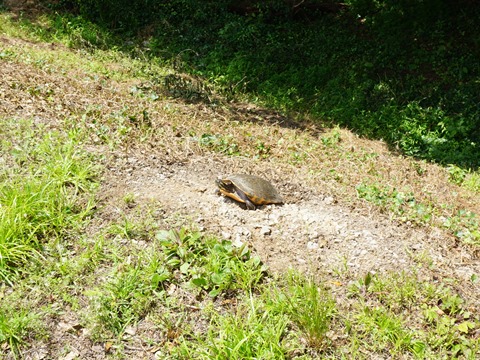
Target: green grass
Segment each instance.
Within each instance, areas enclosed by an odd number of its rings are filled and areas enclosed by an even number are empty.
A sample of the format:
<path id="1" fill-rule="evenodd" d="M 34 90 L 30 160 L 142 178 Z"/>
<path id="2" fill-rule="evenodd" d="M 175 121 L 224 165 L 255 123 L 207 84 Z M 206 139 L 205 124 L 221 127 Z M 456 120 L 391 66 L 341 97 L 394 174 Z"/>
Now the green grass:
<path id="1" fill-rule="evenodd" d="M 175 1 L 161 5 L 150 5 L 150 17 L 140 10 L 142 2 L 138 1 L 126 11 L 119 11 L 119 2 L 106 2 L 104 10 L 93 4 L 84 4 L 80 10 L 87 19 L 102 26 L 120 34 L 130 34 L 133 43 L 144 40 L 153 61 L 172 62 L 181 70 L 204 79 L 213 87 L 230 96 L 244 98 L 287 112 L 307 112 L 319 122 L 330 122 L 353 129 L 360 135 L 382 139 L 408 155 L 441 163 L 474 169 L 478 167 L 478 110 L 476 98 L 479 77 L 478 56 L 478 36 L 475 32 L 474 14 L 478 15 L 478 6 L 466 1 L 459 9 L 440 10 L 446 4 L 434 5 L 431 1 L 414 4 L 405 1 L 392 4 L 388 1 L 369 2 L 352 0 L 346 2 L 350 7 L 346 12 L 333 15 L 312 12 L 297 19 L 284 2 L 278 1 L 258 5 L 259 11 L 250 15 L 239 15 L 228 11 L 228 1 L 211 2 Z M 140 38 L 131 35 L 136 30 L 146 29 L 151 30 Z M 191 91 L 179 92 L 178 97 L 191 98 Z M 437 17 L 429 16 L 432 11 Z"/>
<path id="2" fill-rule="evenodd" d="M 467 304 L 447 282 L 439 283 L 418 280 L 415 275 L 405 273 L 374 275 L 352 279 L 348 288 L 350 300 L 337 303 L 326 283 L 294 273 L 272 277 L 245 248 L 235 249 L 230 243 L 189 230 L 171 231 L 146 230 L 145 243 L 136 242 L 125 248 L 125 241 L 132 241 L 126 233 L 111 233 L 111 227 L 107 227 L 92 239 L 80 239 L 74 252 L 54 246 L 57 251 L 47 250 L 42 266 L 31 267 L 27 284 L 20 283 L 14 292 L 0 293 L 5 304 L 0 337 L 12 350 L 49 332 L 41 320 L 60 316 L 65 305 L 79 313 L 79 327 L 87 329 L 92 342 L 109 343 L 115 356 L 123 357 L 123 345 L 130 331 L 142 323 L 150 323 L 150 330 L 162 334 L 162 340 L 142 340 L 150 343 L 163 358 L 220 359 L 301 359 L 354 357 L 367 358 L 362 354 L 388 354 L 395 357 L 435 358 L 441 356 L 475 358 L 480 345 L 474 335 L 480 324 L 478 315 L 470 312 Z M 34 305 L 47 299 L 63 306 Z M 31 294 L 20 302 L 12 301 L 26 291 Z M 138 218 L 137 227 L 149 222 Z M 7 315 L 14 310 L 16 316 Z"/>
<path id="3" fill-rule="evenodd" d="M 134 1 L 127 10 L 116 2 L 107 1 L 101 9 L 93 2 L 69 2 L 82 16 L 59 12 L 39 14 L 33 19 L 20 16 L 15 25 L 7 19 L 0 29 L 7 34 L 23 37 L 32 37 L 38 41 L 59 41 L 71 48 L 88 49 L 89 60 L 83 65 L 107 76 L 119 76 L 122 72 L 114 71 L 94 59 L 101 55 L 125 66 L 124 71 L 138 77 L 149 78 L 154 85 L 164 84 L 172 96 L 213 104 L 211 89 L 233 99 L 247 99 L 285 111 L 306 113 L 318 123 L 332 123 L 355 130 L 359 135 L 382 139 L 407 155 L 465 169 L 476 169 L 478 165 L 478 143 L 476 90 L 480 68 L 475 60 L 478 54 L 478 37 L 475 33 L 475 24 L 467 14 L 479 12 L 474 4 L 464 13 L 452 9 L 440 13 L 438 21 L 431 24 L 431 15 L 418 20 L 432 2 L 417 4 L 409 8 L 404 1 L 394 6 L 381 6 L 389 1 L 367 2 L 348 1 L 350 10 L 336 16 L 318 13 L 309 14 L 312 18 L 306 22 L 289 18 L 284 4 L 264 5 L 256 16 L 241 16 L 227 12 L 227 2 L 174 1 L 168 4 L 147 4 L 150 10 L 146 16 L 143 1 Z M 414 8 L 422 9 L 404 20 L 403 26 L 397 20 Z M 171 64 L 177 71 L 166 71 L 162 66 Z M 154 91 L 147 94 L 140 88 L 142 95 L 159 97 Z M 130 59 L 126 64 L 119 53 L 127 54 Z M 61 11 L 61 5 L 47 3 L 53 8 Z M 357 18 L 361 12 L 365 12 L 365 18 Z M 12 56 L 8 50 L 2 54 L 7 57 Z M 133 67 L 128 67 L 132 60 L 137 64 Z M 398 32 L 403 36 L 391 36 Z"/>
<path id="4" fill-rule="evenodd" d="M 37 326 L 40 321 L 40 316 L 37 314 L 24 309 L 20 310 L 13 308 L 8 304 L 3 303 L 3 304 L 0 310 L 0 344 L 11 349 L 14 356 L 18 355 L 18 348 L 29 336 L 31 331 Z"/>
<path id="5" fill-rule="evenodd" d="M 328 290 L 321 288 L 322 284 L 317 284 L 313 279 L 309 279 L 292 272 L 278 282 L 280 283 L 272 288 L 272 293 L 267 293 L 272 301 L 270 305 L 279 312 L 286 314 L 304 336 L 309 347 L 316 350 L 321 350 L 325 349 L 330 345 L 326 334 L 330 327 L 330 323 L 336 312 L 336 305 Z"/>
<path id="6" fill-rule="evenodd" d="M 443 356 L 457 358 L 463 356 L 468 359 L 474 359 L 478 354 L 480 343 L 477 339 L 472 338 L 472 329 L 479 326 L 480 318 L 469 311 L 463 299 L 446 284 L 437 284 L 427 281 L 419 281 L 415 274 L 402 273 L 383 276 L 369 275 L 352 283 L 350 291 L 352 297 L 359 300 L 354 306 L 353 316 L 347 316 L 352 338 L 360 338 L 367 343 L 366 347 L 376 352 L 385 351 L 394 356 L 404 353 L 409 353 L 417 358 L 437 358 Z"/>
<path id="7" fill-rule="evenodd" d="M 96 169 L 89 154 L 83 151 L 73 133 L 66 134 L 37 127 L 30 121 L 22 121 L 10 119 L 0 119 L 1 124 L 0 137 L 0 153 L 4 162 L 0 175 L 1 180 L 0 191 L 0 283 L 4 284 L 0 291 L 0 298 L 8 296 L 6 284 L 16 288 L 23 288 L 24 277 L 28 279 L 31 269 L 35 269 L 43 263 L 49 255 L 45 251 L 49 244 L 62 244 L 76 234 L 92 211 Z M 16 354 L 19 345 L 37 329 L 41 328 L 41 314 L 35 309 L 19 300 L 11 302 L 4 299 L 0 316 L 0 343 L 5 344 Z M 19 295 L 14 293 L 13 299 Z"/>
<path id="8" fill-rule="evenodd" d="M 282 359 L 289 350 L 288 345 L 282 341 L 285 336 L 288 323 L 287 318 L 281 314 L 273 314 L 264 308 L 262 304 L 252 298 L 242 302 L 233 313 L 225 315 L 218 313 L 212 314 L 207 334 L 198 339 L 199 347 L 195 347 L 190 344 L 184 344 L 182 349 L 187 349 L 193 358 L 206 359 Z"/>
<path id="9" fill-rule="evenodd" d="M 0 175 L 3 180 L 0 187 L 0 279 L 11 283 L 14 275 L 19 273 L 25 263 L 33 258 L 40 260 L 41 256 L 40 251 L 45 240 L 53 238 L 61 239 L 77 228 L 79 223 L 89 214 L 93 204 L 90 195 L 94 185 L 92 181 L 95 171 L 86 154 L 79 149 L 73 136 L 67 137 L 56 132 L 45 132 L 43 137 L 38 138 L 31 123 L 25 122 L 19 126 L 27 131 L 22 133 L 14 127 L 15 120 L 2 120 L 3 140 L 1 144 L 1 152 L 5 154 L 9 153 L 13 156 L 7 160 L 10 164 L 4 168 Z M 6 140 L 24 138 L 21 142 Z"/>

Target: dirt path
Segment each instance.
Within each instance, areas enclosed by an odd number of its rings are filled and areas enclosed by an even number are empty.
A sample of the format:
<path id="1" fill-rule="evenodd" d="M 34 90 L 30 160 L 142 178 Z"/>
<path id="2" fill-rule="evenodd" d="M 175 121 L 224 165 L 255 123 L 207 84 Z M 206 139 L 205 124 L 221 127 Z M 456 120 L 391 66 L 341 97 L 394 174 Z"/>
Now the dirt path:
<path id="1" fill-rule="evenodd" d="M 246 160 L 240 165 L 227 158 L 210 158 L 194 156 L 182 164 L 162 165 L 154 155 L 131 154 L 127 157 L 119 156 L 110 166 L 108 176 L 104 179 L 105 197 L 119 198 L 129 193 L 134 194 L 138 203 L 153 203 L 168 213 L 177 213 L 187 217 L 203 231 L 214 233 L 239 245 L 245 243 L 255 249 L 265 263 L 274 271 L 282 271 L 288 268 L 296 268 L 319 276 L 345 274 L 352 276 L 391 271 L 417 272 L 420 277 L 432 281 L 446 277 L 458 279 L 459 289 L 465 297 L 477 303 L 480 286 L 471 282 L 471 275 L 480 273 L 480 263 L 463 249 L 455 247 L 454 241 L 440 230 L 434 229 L 429 233 L 415 226 L 397 223 L 377 214 L 365 214 L 341 205 L 330 195 L 302 188 L 302 175 L 282 179 L 280 170 L 270 171 Z M 254 211 L 245 210 L 242 206 L 215 193 L 214 179 L 227 172 L 245 171 L 247 165 L 273 181 L 287 201 L 283 206 L 265 206 Z"/>

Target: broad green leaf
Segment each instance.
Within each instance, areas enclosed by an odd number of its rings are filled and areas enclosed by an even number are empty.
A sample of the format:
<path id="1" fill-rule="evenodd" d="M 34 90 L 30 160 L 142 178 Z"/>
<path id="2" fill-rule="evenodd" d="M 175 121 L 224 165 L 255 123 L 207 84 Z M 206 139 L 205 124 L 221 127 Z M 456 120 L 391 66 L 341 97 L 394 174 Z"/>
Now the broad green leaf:
<path id="1" fill-rule="evenodd" d="M 191 280 L 191 283 L 195 285 L 195 286 L 202 287 L 202 288 L 207 286 L 208 283 L 206 279 L 202 277 L 198 277 L 200 278 L 195 278 Z"/>
<path id="2" fill-rule="evenodd" d="M 187 274 L 190 267 L 190 263 L 186 263 L 188 262 L 184 263 L 180 266 L 180 270 L 183 274 Z"/>

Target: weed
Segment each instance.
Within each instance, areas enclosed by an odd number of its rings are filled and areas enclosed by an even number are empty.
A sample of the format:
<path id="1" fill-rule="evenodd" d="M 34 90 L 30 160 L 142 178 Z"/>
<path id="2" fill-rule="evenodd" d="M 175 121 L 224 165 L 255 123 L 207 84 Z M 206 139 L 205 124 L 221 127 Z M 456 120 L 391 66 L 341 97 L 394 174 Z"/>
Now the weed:
<path id="1" fill-rule="evenodd" d="M 426 346 L 414 338 L 414 333 L 405 329 L 406 327 L 400 317 L 381 308 L 375 308 L 365 307 L 364 312 L 358 315 L 358 321 L 361 325 L 363 330 L 371 339 L 371 343 L 376 351 L 382 351 L 387 350 L 390 354 L 394 356 L 404 350 L 408 350 L 419 355 Z"/>
<path id="2" fill-rule="evenodd" d="M 273 314 L 263 308 L 261 303 L 257 303 L 252 297 L 249 302 L 242 303 L 237 309 L 236 313 L 224 316 L 217 313 L 211 318 L 211 325 L 207 334 L 200 342 L 200 348 L 196 351 L 201 354 L 201 358 L 209 359 L 213 358 L 222 359 L 283 359 L 287 350 L 281 342 L 286 333 L 287 325 L 287 318 L 280 314 Z"/>
<path id="3" fill-rule="evenodd" d="M 447 170 L 449 174 L 449 181 L 458 185 L 460 185 L 464 182 L 467 172 L 463 169 L 459 168 L 459 167 L 454 165 L 450 165 L 447 169 Z"/>
<path id="4" fill-rule="evenodd" d="M 456 215 L 443 218 L 442 223 L 438 222 L 434 216 L 436 212 L 433 204 L 425 204 L 417 201 L 411 193 L 406 194 L 390 188 L 371 184 L 362 183 L 356 187 L 358 196 L 365 199 L 394 214 L 404 221 L 408 220 L 423 224 L 428 224 L 433 222 L 433 225 L 442 226 L 450 230 L 458 239 L 467 244 L 478 244 L 480 240 L 480 236 L 479 223 L 476 214 L 467 210 L 459 210 Z"/>
<path id="5" fill-rule="evenodd" d="M 291 320 L 305 336 L 309 347 L 318 351 L 326 348 L 328 341 L 326 334 L 330 327 L 330 323 L 336 312 L 336 307 L 335 302 L 329 293 L 318 285 L 313 280 L 291 272 L 284 280 L 285 284 L 281 284 L 281 288 L 273 288 L 271 298 L 276 299 L 276 303 L 272 305 L 275 310 L 288 315 Z"/>
<path id="6" fill-rule="evenodd" d="M 308 153 L 304 151 L 298 151 L 295 147 L 290 154 L 290 163 L 294 164 L 292 165 L 297 165 L 305 162 L 308 158 Z"/>
<path id="7" fill-rule="evenodd" d="M 126 205 L 130 207 L 134 205 L 135 201 L 135 194 L 131 193 L 128 193 L 123 196 L 123 201 L 124 201 Z"/>
<path id="8" fill-rule="evenodd" d="M 453 216 L 449 217 L 445 219 L 442 225 L 446 228 L 453 232 L 454 235 L 465 243 L 477 245 L 480 244 L 480 227 L 478 219 L 476 214 L 470 211 L 466 210 L 459 210 L 457 214 Z"/>
<path id="9" fill-rule="evenodd" d="M 19 347 L 22 343 L 24 338 L 33 328 L 39 321 L 39 315 L 26 310 L 17 310 L 10 309 L 6 306 L 3 305 L 0 309 L 0 345 L 9 347 L 13 354 L 17 356 L 19 355 Z"/>
<path id="10" fill-rule="evenodd" d="M 271 147 L 267 145 L 263 142 L 261 141 L 257 141 L 255 158 L 265 159 L 269 157 L 270 156 L 271 148 Z"/>
<path id="11" fill-rule="evenodd" d="M 206 134 L 202 134 L 198 141 L 201 146 L 204 146 L 214 151 L 226 154 L 227 155 L 240 155 L 241 153 L 238 144 L 233 141 L 234 137 L 231 135 L 224 136 L 204 133 Z"/>
<path id="12" fill-rule="evenodd" d="M 103 338 L 108 334 L 112 334 L 115 336 L 121 336 L 125 330 L 127 326 L 137 322 L 139 318 L 145 315 L 154 300 L 152 296 L 152 288 L 148 282 L 143 279 L 143 272 L 141 272 L 139 267 L 131 266 L 130 268 L 115 271 L 101 289 L 98 289 L 98 294 L 92 298 L 95 305 L 97 321 L 96 337 Z"/>
<path id="13" fill-rule="evenodd" d="M 354 319 L 348 316 L 351 322 L 349 326 L 351 332 L 361 331 L 360 337 L 370 336 L 369 346 L 376 350 L 387 349 L 393 355 L 407 351 L 420 358 L 428 357 L 432 354 L 448 354 L 456 356 L 460 354 L 469 354 L 466 358 L 471 358 L 479 344 L 472 336 L 473 330 L 480 325 L 478 317 L 474 319 L 471 313 L 465 308 L 463 299 L 448 287 L 442 284 L 438 286 L 428 282 L 419 282 L 415 275 L 402 273 L 385 276 L 377 275 L 355 281 L 349 288 L 352 296 L 361 298 L 362 302 L 357 303 L 362 312 L 354 314 Z M 407 323 L 413 321 L 415 331 Z"/>
<path id="14" fill-rule="evenodd" d="M 362 198 L 398 215 L 403 215 L 407 212 L 413 212 L 406 210 L 410 208 L 418 214 L 417 219 L 424 221 L 429 219 L 430 213 L 425 213 L 423 205 L 416 202 L 411 192 L 406 194 L 395 189 L 391 189 L 387 187 L 363 183 L 356 187 L 357 192 L 359 197 Z"/>
<path id="15" fill-rule="evenodd" d="M 469 172 L 471 173 L 467 174 L 465 179 L 464 180 L 463 184 L 466 188 L 471 190 L 477 193 L 480 193 L 480 173 L 478 172 Z"/>
<path id="16" fill-rule="evenodd" d="M 334 128 L 329 135 L 321 137 L 321 141 L 324 146 L 328 147 L 332 147 L 338 144 L 341 140 L 341 136 L 339 127 Z"/>
<path id="17" fill-rule="evenodd" d="M 244 246 L 240 248 L 235 248 L 230 241 L 225 240 L 219 243 L 214 239 L 204 239 L 200 233 L 196 232 L 190 233 L 182 229 L 181 231 L 159 232 L 157 238 L 166 256 L 166 264 L 169 272 L 179 272 L 183 278 L 187 281 L 192 289 L 208 291 L 210 296 L 215 297 L 229 289 L 237 289 L 248 290 L 262 279 L 264 268 L 257 257 L 252 257 L 249 250 Z"/>
<path id="18" fill-rule="evenodd" d="M 115 223 L 110 226 L 108 231 L 110 234 L 119 236 L 124 238 L 129 239 L 140 237 L 147 236 L 147 234 L 144 229 L 140 224 L 132 220 L 125 216 L 122 222 Z"/>

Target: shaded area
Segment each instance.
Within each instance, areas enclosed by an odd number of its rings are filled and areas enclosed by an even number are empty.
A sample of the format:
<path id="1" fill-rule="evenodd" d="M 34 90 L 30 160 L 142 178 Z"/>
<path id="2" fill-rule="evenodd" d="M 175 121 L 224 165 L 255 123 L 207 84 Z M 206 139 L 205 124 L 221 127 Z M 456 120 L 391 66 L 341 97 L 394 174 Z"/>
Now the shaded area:
<path id="1" fill-rule="evenodd" d="M 341 3 L 333 1 L 217 1 L 172 0 L 159 2 L 147 0 L 123 1 L 88 1 L 66 0 L 57 2 L 44 2 L 48 8 L 70 12 L 68 24 L 62 23 L 63 31 L 81 28 L 87 19 L 113 34 L 121 35 L 120 46 L 137 54 L 141 43 L 141 56 L 148 56 L 154 61 L 170 62 L 180 71 L 205 80 L 224 94 L 233 98 L 239 94 L 246 94 L 260 103 L 286 113 L 303 111 L 324 124 L 335 123 L 354 130 L 360 135 L 385 140 L 391 147 L 408 155 L 444 164 L 451 164 L 476 169 L 480 162 L 479 150 L 480 136 L 480 77 L 479 50 L 480 36 L 476 30 L 480 16 L 480 6 L 474 1 L 380 1 L 354 0 Z M 98 38 L 92 36 L 92 31 L 85 31 L 87 41 L 98 46 Z"/>

